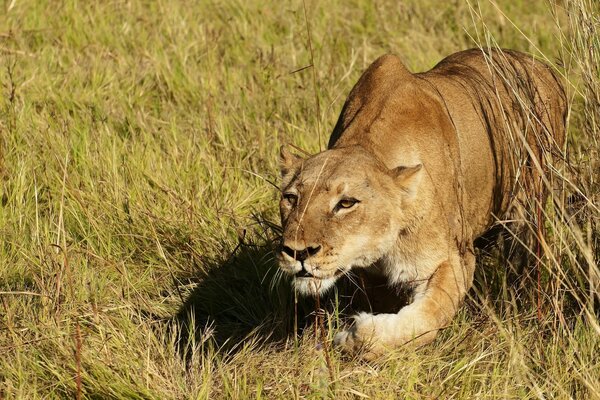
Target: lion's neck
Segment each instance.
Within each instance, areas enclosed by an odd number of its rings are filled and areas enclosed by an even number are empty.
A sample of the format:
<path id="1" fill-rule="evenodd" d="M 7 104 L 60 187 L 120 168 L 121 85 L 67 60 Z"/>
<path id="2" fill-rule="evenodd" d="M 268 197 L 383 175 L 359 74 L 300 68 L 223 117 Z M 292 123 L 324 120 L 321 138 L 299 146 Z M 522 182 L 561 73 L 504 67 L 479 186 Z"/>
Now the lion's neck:
<path id="1" fill-rule="evenodd" d="M 396 242 L 388 252 L 381 259 L 379 268 L 383 274 L 387 276 L 391 284 L 404 283 L 418 283 L 428 279 L 440 263 L 447 259 L 449 255 L 450 245 L 444 232 L 445 223 L 439 223 L 439 216 L 431 213 L 428 218 L 421 218 L 417 224 L 408 229 L 400 230 Z"/>

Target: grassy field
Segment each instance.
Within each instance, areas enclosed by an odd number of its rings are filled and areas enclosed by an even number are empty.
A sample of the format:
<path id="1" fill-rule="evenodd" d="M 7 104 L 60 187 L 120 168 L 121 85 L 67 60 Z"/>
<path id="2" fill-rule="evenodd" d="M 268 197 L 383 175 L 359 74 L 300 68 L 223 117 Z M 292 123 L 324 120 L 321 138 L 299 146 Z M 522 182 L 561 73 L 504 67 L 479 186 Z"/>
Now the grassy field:
<path id="1" fill-rule="evenodd" d="M 536 1 L 436 0 L 320 1 L 299 1 L 6 1 L 0 16 L 0 399 L 74 398 L 121 399 L 256 398 L 522 399 L 537 398 L 600 399 L 600 332 L 597 294 L 599 253 L 600 23 L 598 5 L 594 0 Z M 552 177 L 566 189 L 546 206 L 542 293 L 537 292 L 534 277 L 512 282 L 494 256 L 482 257 L 476 284 L 455 322 L 432 345 L 416 350 L 401 349 L 372 364 L 340 355 L 315 333 L 310 301 L 296 305 L 288 283 L 278 280 L 272 250 L 278 231 L 278 145 L 289 141 L 313 153 L 324 147 L 346 96 L 363 69 L 378 56 L 389 51 L 401 56 L 413 71 L 427 70 L 449 53 L 480 45 L 495 45 L 530 52 L 554 65 L 565 79 L 571 106 L 567 150 L 570 167 L 557 168 Z M 326 314 L 324 335 L 331 339 L 341 320 L 335 311 Z M 308 328 L 295 336 L 295 323 Z M 313 55 L 308 48 L 309 26 Z"/>

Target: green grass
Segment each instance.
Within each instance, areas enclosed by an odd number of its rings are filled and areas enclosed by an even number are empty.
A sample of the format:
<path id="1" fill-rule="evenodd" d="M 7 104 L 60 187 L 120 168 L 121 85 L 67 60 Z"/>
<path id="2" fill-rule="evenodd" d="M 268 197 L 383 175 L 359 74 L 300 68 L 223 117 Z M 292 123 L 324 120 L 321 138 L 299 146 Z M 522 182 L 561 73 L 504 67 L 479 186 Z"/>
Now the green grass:
<path id="1" fill-rule="evenodd" d="M 598 136 L 600 130 L 599 9 L 592 0 L 570 0 L 553 7 L 544 1 L 339 1 L 306 1 L 306 19 L 302 2 L 252 1 L 107 1 L 103 2 L 5 1 L 0 19 L 0 350 L 0 398 L 74 398 L 294 398 L 551 398 L 600 399 L 600 329 L 594 313 L 593 275 L 599 255 Z M 346 95 L 365 67 L 381 53 L 395 52 L 415 71 L 428 69 L 448 54 L 480 43 L 518 49 L 550 60 L 568 78 L 571 103 L 568 152 L 571 168 L 557 174 L 577 199 L 566 222 L 550 206 L 547 217 L 549 256 L 544 264 L 543 319 L 536 319 L 535 284 L 508 285 L 503 265 L 482 258 L 476 286 L 456 320 L 432 345 L 416 350 L 400 349 L 379 362 L 367 363 L 318 346 L 311 323 L 311 302 L 299 304 L 298 325 L 309 324 L 300 337 L 294 336 L 294 300 L 288 284 L 279 281 L 271 247 L 278 230 L 277 192 L 279 144 L 291 142 L 313 153 L 324 147 Z M 310 23 L 315 65 L 316 93 L 311 68 L 291 73 L 311 64 L 306 20 Z M 340 320 L 334 311 L 325 318 L 330 339 Z"/>

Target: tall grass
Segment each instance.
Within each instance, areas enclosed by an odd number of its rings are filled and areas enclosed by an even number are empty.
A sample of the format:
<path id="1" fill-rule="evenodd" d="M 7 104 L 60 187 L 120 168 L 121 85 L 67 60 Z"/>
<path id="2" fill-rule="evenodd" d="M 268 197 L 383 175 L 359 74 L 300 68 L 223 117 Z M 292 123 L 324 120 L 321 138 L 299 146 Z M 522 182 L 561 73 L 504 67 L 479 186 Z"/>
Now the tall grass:
<path id="1" fill-rule="evenodd" d="M 276 2 L 80 2 L 6 1 L 0 20 L 0 234 L 0 398 L 411 398 L 600 398 L 600 330 L 598 324 L 599 195 L 600 57 L 598 4 L 592 0 L 542 1 L 357 1 L 305 2 Z M 345 97 L 364 68 L 382 52 L 398 53 L 414 71 L 429 69 L 444 56 L 464 48 L 489 45 L 528 51 L 554 66 L 566 82 L 570 107 L 565 160 L 547 173 L 553 196 L 543 207 L 543 258 L 524 269 L 542 272 L 538 291 L 536 275 L 513 283 L 495 257 L 481 257 L 475 289 L 454 322 L 430 347 L 408 351 L 401 349 L 370 365 L 329 350 L 331 373 L 313 328 L 295 336 L 294 325 L 311 327 L 313 304 L 295 303 L 288 284 L 278 279 L 271 246 L 277 235 L 276 185 L 278 144 L 289 141 L 313 153 L 325 145 L 326 132 L 332 128 Z M 329 339 L 340 320 L 335 312 L 326 317 Z M 306 21 L 310 22 L 312 55 L 308 45 Z"/>

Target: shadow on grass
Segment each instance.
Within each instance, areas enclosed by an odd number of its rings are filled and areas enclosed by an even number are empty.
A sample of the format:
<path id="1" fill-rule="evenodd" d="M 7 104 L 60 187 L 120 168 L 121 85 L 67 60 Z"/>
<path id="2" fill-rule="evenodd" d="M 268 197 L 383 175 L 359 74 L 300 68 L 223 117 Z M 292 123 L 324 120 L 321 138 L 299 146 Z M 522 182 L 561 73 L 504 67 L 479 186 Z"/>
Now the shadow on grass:
<path id="1" fill-rule="evenodd" d="M 299 298 L 296 304 L 289 278 L 280 273 L 275 256 L 278 246 L 279 227 L 260 216 L 255 216 L 255 223 L 263 229 L 254 239 L 241 239 L 238 245 L 226 260 L 219 262 L 206 263 L 204 269 L 195 276 L 183 279 L 195 285 L 174 317 L 171 326 L 177 327 L 176 337 L 179 351 L 183 357 L 189 356 L 188 352 L 206 342 L 224 353 L 233 353 L 240 349 L 242 344 L 249 340 L 258 345 L 273 345 L 282 344 L 295 334 L 300 334 L 305 327 L 310 325 L 314 319 L 315 301 L 309 298 Z"/>
<path id="2" fill-rule="evenodd" d="M 271 245 L 268 243 L 263 246 L 248 244 L 240 244 L 232 256 L 222 264 L 209 267 L 207 273 L 196 278 L 197 284 L 174 318 L 180 330 L 179 341 L 180 345 L 189 345 L 192 341 L 201 342 L 209 336 L 219 349 L 232 350 L 237 344 L 250 336 L 256 337 L 262 342 L 281 342 L 293 333 L 294 313 L 294 304 L 293 293 L 286 279 L 277 279 L 277 268 Z"/>

